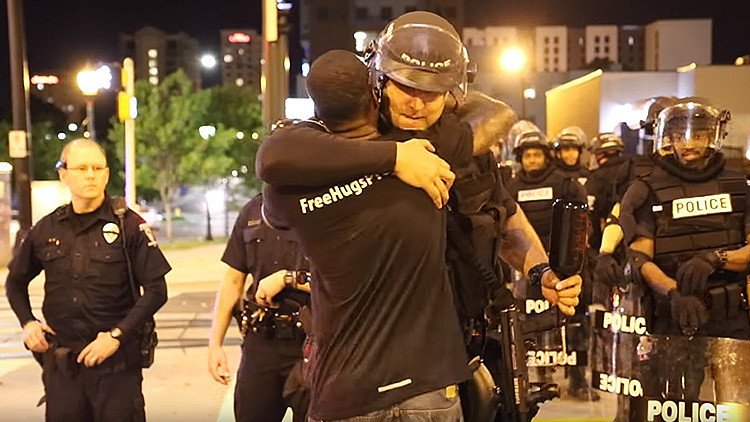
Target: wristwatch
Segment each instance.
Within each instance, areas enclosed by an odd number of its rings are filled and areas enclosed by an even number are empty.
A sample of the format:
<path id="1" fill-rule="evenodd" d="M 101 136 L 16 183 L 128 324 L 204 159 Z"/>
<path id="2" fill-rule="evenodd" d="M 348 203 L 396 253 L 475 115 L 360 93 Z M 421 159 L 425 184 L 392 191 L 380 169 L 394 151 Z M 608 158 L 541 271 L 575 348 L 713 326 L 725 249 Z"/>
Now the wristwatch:
<path id="1" fill-rule="evenodd" d="M 113 327 L 109 332 L 109 333 L 112 338 L 117 340 L 120 341 L 122 340 L 123 332 L 117 327 Z"/>
<path id="2" fill-rule="evenodd" d="M 305 271 L 287 270 L 284 276 L 284 284 L 293 288 L 297 288 L 299 285 L 303 285 L 309 283 L 311 276 L 309 272 Z"/>
<path id="3" fill-rule="evenodd" d="M 534 266 L 529 270 L 527 275 L 529 280 L 529 285 L 536 286 L 541 284 L 543 274 L 547 271 L 551 269 L 549 263 L 543 262 L 545 263 L 540 263 Z"/>

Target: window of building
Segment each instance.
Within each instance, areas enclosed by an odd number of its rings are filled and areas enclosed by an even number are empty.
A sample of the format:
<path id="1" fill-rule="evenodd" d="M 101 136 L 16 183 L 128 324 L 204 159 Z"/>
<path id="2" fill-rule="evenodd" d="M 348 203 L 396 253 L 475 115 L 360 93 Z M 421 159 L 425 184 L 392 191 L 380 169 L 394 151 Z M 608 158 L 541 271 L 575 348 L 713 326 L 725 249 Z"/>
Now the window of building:
<path id="1" fill-rule="evenodd" d="M 230 54 L 225 54 L 223 58 L 224 62 L 227 63 L 232 63 L 234 59 L 234 57 Z"/>
<path id="2" fill-rule="evenodd" d="M 604 52 L 607 53 L 611 52 L 610 51 L 610 50 L 609 46 L 605 46 L 604 48 Z"/>
<path id="3" fill-rule="evenodd" d="M 559 44 L 559 37 L 555 36 L 553 39 L 554 44 Z"/>
<path id="4" fill-rule="evenodd" d="M 599 37 L 598 35 L 594 37 L 594 42 L 596 43 L 600 43 L 601 39 L 600 40 L 600 35 Z"/>
<path id="5" fill-rule="evenodd" d="M 448 18 L 455 18 L 456 16 L 456 8 L 453 6 L 446 6 L 445 9 L 445 16 Z"/>
<path id="6" fill-rule="evenodd" d="M 579 45 L 579 46 L 583 46 L 584 44 L 584 39 L 583 37 L 579 37 L 578 41 Z"/>
<path id="7" fill-rule="evenodd" d="M 545 57 L 544 60 L 545 65 L 548 65 L 549 63 L 549 57 Z"/>
<path id="8" fill-rule="evenodd" d="M 556 64 L 560 63 L 559 62 L 559 58 L 557 57 L 556 57 L 553 59 L 553 63 Z"/>
<path id="9" fill-rule="evenodd" d="M 554 72 L 558 72 L 559 70 L 559 68 L 558 67 L 554 67 L 553 70 Z"/>
<path id="10" fill-rule="evenodd" d="M 605 43 L 609 43 L 610 41 L 610 37 L 608 36 L 604 36 L 604 41 Z"/>
<path id="11" fill-rule="evenodd" d="M 594 48 L 594 52 L 598 54 L 600 52 L 600 48 L 599 46 L 595 46 Z"/>
<path id="12" fill-rule="evenodd" d="M 381 7 L 380 12 L 380 19 L 390 21 L 393 17 L 393 11 L 392 7 L 388 6 L 389 7 Z"/>
<path id="13" fill-rule="evenodd" d="M 327 21 L 329 17 L 329 11 L 327 7 L 318 7 L 316 10 L 316 18 L 321 21 Z"/>
<path id="14" fill-rule="evenodd" d="M 544 47 L 544 54 L 548 54 L 549 52 L 549 47 Z"/>
<path id="15" fill-rule="evenodd" d="M 628 39 L 628 45 L 633 46 L 634 44 L 634 38 L 633 36 L 629 36 Z"/>
<path id="16" fill-rule="evenodd" d="M 550 39 L 548 39 L 550 38 L 545 36 L 544 38 L 544 42 L 545 44 L 549 44 Z"/>
<path id="17" fill-rule="evenodd" d="M 148 52 L 148 57 L 151 58 L 156 58 L 158 55 L 158 51 L 155 49 L 149 49 Z"/>
<path id="18" fill-rule="evenodd" d="M 368 17 L 368 8 L 364 7 L 356 7 L 355 10 L 355 19 L 360 20 L 366 20 Z"/>
<path id="19" fill-rule="evenodd" d="M 553 54 L 557 54 L 559 53 L 559 49 L 558 47 L 554 47 L 553 52 L 555 53 Z"/>
<path id="20" fill-rule="evenodd" d="M 244 79 L 240 78 L 237 78 L 235 81 L 236 85 L 239 87 L 243 86 L 245 82 Z"/>

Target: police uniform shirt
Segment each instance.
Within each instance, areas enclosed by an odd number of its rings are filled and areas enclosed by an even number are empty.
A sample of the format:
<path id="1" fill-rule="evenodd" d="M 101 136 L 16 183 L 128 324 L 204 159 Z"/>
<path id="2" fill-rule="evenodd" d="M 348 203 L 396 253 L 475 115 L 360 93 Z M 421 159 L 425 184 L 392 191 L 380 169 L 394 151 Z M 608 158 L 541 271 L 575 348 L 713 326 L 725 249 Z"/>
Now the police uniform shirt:
<path id="1" fill-rule="evenodd" d="M 298 243 L 292 231 L 286 230 L 275 230 L 264 223 L 261 216 L 262 195 L 258 194 L 249 201 L 240 211 L 234 226 L 221 260 L 231 267 L 240 272 L 253 275 L 253 283 L 248 292 L 248 299 L 253 301 L 257 287 L 258 281 L 277 271 L 284 269 L 309 271 L 309 266 L 299 250 Z"/>
<path id="2" fill-rule="evenodd" d="M 124 217 L 124 231 L 128 253 L 131 259 L 134 278 L 143 288 L 143 295 L 135 305 L 122 247 L 123 231 L 112 209 L 110 199 L 106 198 L 101 207 L 89 214 L 76 215 L 70 204 L 63 206 L 40 220 L 26 235 L 10 265 L 6 286 L 8 300 L 22 325 L 34 319 L 29 299 L 28 286 L 32 279 L 45 270 L 45 291 L 42 310 L 46 321 L 57 333 L 56 340 L 61 346 L 80 347 L 95 339 L 99 332 L 108 331 L 116 326 L 120 327 L 127 338 L 138 330 L 168 300 L 164 276 L 171 268 L 159 248 L 147 223 L 135 212 L 128 210 Z"/>

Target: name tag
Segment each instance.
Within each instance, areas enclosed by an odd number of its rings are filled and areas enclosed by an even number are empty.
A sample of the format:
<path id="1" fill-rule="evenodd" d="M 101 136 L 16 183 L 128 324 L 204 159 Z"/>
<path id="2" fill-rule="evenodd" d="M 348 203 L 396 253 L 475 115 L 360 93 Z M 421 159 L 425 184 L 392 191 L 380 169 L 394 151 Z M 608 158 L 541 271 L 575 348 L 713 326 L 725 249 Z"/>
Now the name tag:
<path id="1" fill-rule="evenodd" d="M 545 187 L 543 188 L 534 189 L 528 190 L 522 190 L 518 192 L 518 202 L 524 202 L 544 200 L 553 200 L 553 191 L 552 187 Z"/>
<path id="2" fill-rule="evenodd" d="M 674 219 L 732 212 L 731 198 L 729 194 L 723 193 L 723 194 L 677 199 L 672 201 L 672 215 Z"/>

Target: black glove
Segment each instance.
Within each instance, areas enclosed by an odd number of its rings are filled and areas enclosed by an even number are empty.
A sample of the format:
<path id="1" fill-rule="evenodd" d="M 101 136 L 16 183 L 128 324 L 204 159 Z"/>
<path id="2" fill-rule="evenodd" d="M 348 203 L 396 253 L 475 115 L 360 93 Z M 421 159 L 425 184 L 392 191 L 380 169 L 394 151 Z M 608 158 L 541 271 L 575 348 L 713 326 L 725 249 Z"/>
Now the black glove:
<path id="1" fill-rule="evenodd" d="M 673 319 L 677 320 L 682 328 L 691 328 L 696 329 L 705 324 L 708 320 L 708 312 L 703 301 L 695 296 L 687 295 L 683 295 L 676 289 L 672 289 L 668 294 L 671 307 L 671 312 Z"/>
<path id="2" fill-rule="evenodd" d="M 678 268 L 676 274 L 676 280 L 678 283 L 680 293 L 687 295 L 694 295 L 701 297 L 705 294 L 708 278 L 719 266 L 719 256 L 713 251 L 699 253 L 687 261 Z"/>
<path id="3" fill-rule="evenodd" d="M 624 278 L 623 268 L 611 254 L 607 253 L 601 253 L 596 259 L 594 271 L 594 278 L 595 282 L 602 283 L 611 286 L 623 285 L 625 281 Z"/>

